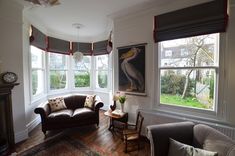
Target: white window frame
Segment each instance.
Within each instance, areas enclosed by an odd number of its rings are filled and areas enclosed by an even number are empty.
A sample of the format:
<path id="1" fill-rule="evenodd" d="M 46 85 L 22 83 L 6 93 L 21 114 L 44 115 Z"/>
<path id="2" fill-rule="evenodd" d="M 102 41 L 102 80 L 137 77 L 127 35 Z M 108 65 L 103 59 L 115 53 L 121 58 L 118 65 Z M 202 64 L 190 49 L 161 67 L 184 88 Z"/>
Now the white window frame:
<path id="1" fill-rule="evenodd" d="M 74 87 L 71 87 L 75 90 L 84 90 L 86 91 L 91 90 L 92 86 L 92 76 L 93 78 L 92 65 L 93 64 L 92 57 L 94 56 L 89 56 L 90 58 L 90 70 L 79 70 L 74 68 L 75 64 L 74 60 L 71 56 L 71 60 L 70 61 L 72 65 L 71 64 L 72 74 L 72 78 L 70 78 L 74 80 L 71 81 L 69 82 L 72 82 L 72 86 Z M 90 86 L 86 87 L 76 87 L 75 84 L 75 79 L 74 79 L 75 75 L 75 71 L 88 71 L 90 74 Z M 84 55 L 83 57 L 85 57 Z"/>
<path id="2" fill-rule="evenodd" d="M 108 92 L 110 89 L 110 79 L 111 81 L 110 75 L 111 71 L 110 73 L 110 61 L 111 59 L 110 54 L 104 54 L 107 55 L 108 61 L 108 68 L 105 70 L 98 70 L 97 67 L 97 61 L 96 57 L 98 57 L 102 55 L 93 56 L 94 61 L 93 72 L 94 70 L 93 74 L 93 77 L 94 91 Z M 106 71 L 107 73 L 107 88 L 100 88 L 96 87 L 96 84 L 98 84 L 98 77 L 97 79 L 98 74 L 96 73 L 99 71 Z"/>
<path id="3" fill-rule="evenodd" d="M 45 51 L 44 51 L 40 49 L 41 51 L 42 55 L 42 67 L 40 68 L 33 68 L 32 65 L 32 58 L 31 47 L 32 45 L 29 46 L 29 52 L 30 50 L 29 56 L 31 61 L 30 62 L 30 89 L 31 101 L 36 101 L 36 100 L 41 98 L 45 95 L 46 89 L 46 78 L 45 80 L 46 73 L 45 58 Z M 32 80 L 33 82 L 32 78 L 32 74 L 34 70 L 41 70 L 43 74 L 43 82 L 42 93 L 33 95 L 33 91 Z M 37 47 L 33 46 L 34 47 L 38 49 Z"/>
<path id="4" fill-rule="evenodd" d="M 155 109 L 159 111 L 167 112 L 171 114 L 176 114 L 180 115 L 184 114 L 187 115 L 201 117 L 199 116 L 211 118 L 217 117 L 215 118 L 225 118 L 224 113 L 225 115 L 225 108 L 224 101 L 222 100 L 224 95 L 219 95 L 219 91 L 223 92 L 225 82 L 223 82 L 224 78 L 224 60 L 225 40 L 225 36 L 223 36 L 220 32 L 218 41 L 219 49 L 218 56 L 219 54 L 218 60 L 218 64 L 217 66 L 197 67 L 195 68 L 200 69 L 209 69 L 207 68 L 215 69 L 216 79 L 215 86 L 214 101 L 215 99 L 214 106 L 214 110 L 210 110 L 197 108 L 193 107 L 187 107 L 176 105 L 161 104 L 160 101 L 161 87 L 160 76 L 160 71 L 166 69 L 190 69 L 190 67 L 176 67 L 178 68 L 172 67 L 161 67 L 160 62 L 161 57 L 161 53 L 160 44 L 156 43 L 156 48 L 158 52 L 156 53 L 155 57 L 157 61 L 156 63 L 157 69 L 156 75 L 157 81 L 156 86 L 156 97 L 155 99 L 157 102 Z M 218 108 L 223 108 L 221 109 Z"/>
<path id="5" fill-rule="evenodd" d="M 66 62 L 65 66 L 66 64 L 66 68 L 64 69 L 51 69 L 50 66 L 50 54 L 58 54 L 56 53 L 47 53 L 47 68 L 48 66 L 47 72 L 48 70 L 47 74 L 48 86 L 47 84 L 48 92 L 48 93 L 52 94 L 59 93 L 64 93 L 69 90 L 70 87 L 68 86 L 70 85 L 68 80 L 69 78 L 69 66 L 70 68 L 69 64 L 70 60 L 69 62 L 69 55 L 59 54 L 65 57 Z M 65 88 L 57 89 L 51 89 L 50 86 L 50 72 L 53 71 L 65 71 L 66 75 L 66 84 Z"/>

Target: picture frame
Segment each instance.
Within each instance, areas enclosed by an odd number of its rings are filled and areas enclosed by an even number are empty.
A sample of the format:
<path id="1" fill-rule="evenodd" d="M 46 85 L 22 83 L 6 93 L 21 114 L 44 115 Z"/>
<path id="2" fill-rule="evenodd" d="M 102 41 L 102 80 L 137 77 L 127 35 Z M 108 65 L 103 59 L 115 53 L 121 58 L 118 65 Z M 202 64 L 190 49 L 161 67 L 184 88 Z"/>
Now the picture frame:
<path id="1" fill-rule="evenodd" d="M 124 92 L 127 94 L 146 96 L 146 92 L 145 73 L 145 48 L 147 44 L 148 43 L 142 43 L 140 44 L 132 45 L 120 47 L 116 48 L 118 49 L 118 89 L 120 92 Z"/>

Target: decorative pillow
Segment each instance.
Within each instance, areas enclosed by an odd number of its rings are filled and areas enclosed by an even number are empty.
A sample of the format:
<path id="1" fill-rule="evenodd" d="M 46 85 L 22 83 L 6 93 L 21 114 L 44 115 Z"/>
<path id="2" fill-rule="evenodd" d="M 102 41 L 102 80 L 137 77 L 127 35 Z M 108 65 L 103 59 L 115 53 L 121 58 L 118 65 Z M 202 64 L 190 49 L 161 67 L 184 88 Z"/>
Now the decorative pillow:
<path id="1" fill-rule="evenodd" d="M 168 154 L 168 156 L 218 156 L 218 153 L 216 152 L 207 151 L 202 149 L 195 148 L 189 145 L 184 144 L 170 138 L 170 144 Z"/>
<path id="2" fill-rule="evenodd" d="M 65 109 L 67 108 L 64 102 L 64 98 L 62 97 L 58 97 L 60 98 L 50 99 L 48 100 L 49 104 L 49 105 L 51 112 L 53 112 Z"/>
<path id="3" fill-rule="evenodd" d="M 96 95 L 87 95 L 87 96 L 85 100 L 84 107 L 91 108 L 89 109 L 94 109 L 94 106 Z"/>

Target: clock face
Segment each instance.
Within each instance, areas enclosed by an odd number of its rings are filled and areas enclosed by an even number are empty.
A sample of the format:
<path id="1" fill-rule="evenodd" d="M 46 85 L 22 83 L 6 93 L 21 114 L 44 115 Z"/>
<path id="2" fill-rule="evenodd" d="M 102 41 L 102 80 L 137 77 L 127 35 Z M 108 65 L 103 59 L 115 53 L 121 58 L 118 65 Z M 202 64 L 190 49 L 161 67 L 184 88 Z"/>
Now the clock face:
<path id="1" fill-rule="evenodd" d="M 12 83 L 16 82 L 18 78 L 16 74 L 12 72 L 5 72 L 7 73 L 3 73 L 2 78 L 3 82 L 6 83 Z"/>

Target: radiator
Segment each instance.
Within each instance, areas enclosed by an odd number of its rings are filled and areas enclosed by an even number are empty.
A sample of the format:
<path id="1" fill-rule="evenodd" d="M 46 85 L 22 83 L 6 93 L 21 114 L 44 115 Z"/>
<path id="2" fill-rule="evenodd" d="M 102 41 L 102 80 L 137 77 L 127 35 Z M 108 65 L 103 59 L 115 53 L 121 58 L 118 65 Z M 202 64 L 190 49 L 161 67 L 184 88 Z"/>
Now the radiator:
<path id="1" fill-rule="evenodd" d="M 233 140 L 235 140 L 235 128 L 231 126 L 223 124 L 219 124 L 214 121 L 205 121 L 200 119 L 196 119 L 188 117 L 184 117 L 171 114 L 170 114 L 159 112 L 144 110 L 138 110 L 141 112 L 145 119 L 143 123 L 143 127 L 142 132 L 143 135 L 146 135 L 146 130 L 145 132 L 146 126 L 150 125 L 167 123 L 178 122 L 187 121 L 191 121 L 197 124 L 199 123 L 208 125 L 209 126 L 214 128 L 219 131 Z"/>

